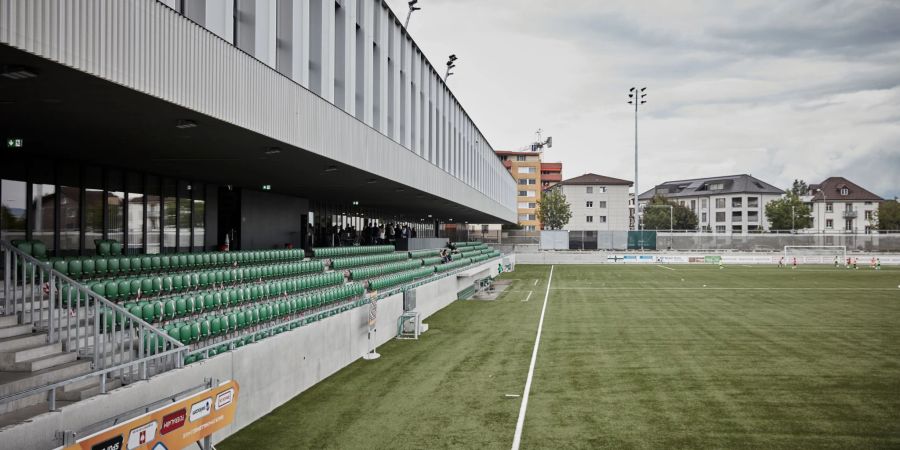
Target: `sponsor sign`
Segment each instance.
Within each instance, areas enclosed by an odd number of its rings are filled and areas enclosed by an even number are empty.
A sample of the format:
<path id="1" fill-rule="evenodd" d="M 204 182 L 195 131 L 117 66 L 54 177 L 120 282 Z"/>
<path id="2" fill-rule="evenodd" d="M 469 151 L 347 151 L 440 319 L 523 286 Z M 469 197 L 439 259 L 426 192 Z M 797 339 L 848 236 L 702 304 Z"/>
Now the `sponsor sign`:
<path id="1" fill-rule="evenodd" d="M 212 410 L 212 398 L 207 398 L 203 400 L 192 405 L 190 411 L 190 422 L 194 422 L 203 418 L 209 415 Z"/>
<path id="2" fill-rule="evenodd" d="M 162 420 L 161 434 L 165 435 L 185 425 L 186 419 L 186 409 L 181 409 L 177 411 L 166 415 L 165 415 Z"/>
<path id="3" fill-rule="evenodd" d="M 131 430 L 129 436 L 127 447 L 128 450 L 133 450 L 155 440 L 157 427 L 157 422 L 155 421 L 150 422 Z"/>
<path id="4" fill-rule="evenodd" d="M 117 435 L 100 443 L 94 444 L 91 448 L 91 450 L 122 450 L 123 439 L 123 435 Z"/>
<path id="5" fill-rule="evenodd" d="M 81 439 L 64 450 L 123 450 L 146 449 L 161 450 L 194 447 L 196 442 L 222 429 L 233 421 L 236 410 L 239 391 L 239 385 L 232 380 L 183 399 Z"/>
<path id="6" fill-rule="evenodd" d="M 215 407 L 217 411 L 231 404 L 233 400 L 234 396 L 234 389 L 229 389 L 229 390 L 222 392 L 216 396 Z"/>

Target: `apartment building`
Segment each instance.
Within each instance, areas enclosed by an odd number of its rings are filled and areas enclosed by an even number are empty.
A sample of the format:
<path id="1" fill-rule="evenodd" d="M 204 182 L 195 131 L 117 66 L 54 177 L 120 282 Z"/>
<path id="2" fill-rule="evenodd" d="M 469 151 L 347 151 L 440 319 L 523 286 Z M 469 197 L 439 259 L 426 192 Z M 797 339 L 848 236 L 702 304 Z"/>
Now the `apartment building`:
<path id="1" fill-rule="evenodd" d="M 769 226 L 765 213 L 765 206 L 769 201 L 780 198 L 785 192 L 781 189 L 747 174 L 735 175 L 672 181 L 665 182 L 639 195 L 641 209 L 656 195 L 661 195 L 690 209 L 697 215 L 699 230 L 725 234 L 740 234 L 757 231 L 768 230 Z"/>
<path id="2" fill-rule="evenodd" d="M 837 231 L 852 233 L 869 233 L 876 228 L 878 207 L 884 199 L 844 177 L 830 177 L 820 183 L 809 185 L 809 192 L 801 198 L 811 207 L 813 225 L 808 231 L 824 232 Z"/>
<path id="3" fill-rule="evenodd" d="M 535 151 L 495 151 L 497 156 L 513 177 L 517 185 L 517 208 L 518 222 L 525 230 L 534 231 L 541 229 L 541 224 L 537 217 L 537 206 L 540 200 L 542 189 L 556 183 L 561 179 L 562 163 L 543 163 L 542 158 L 543 153 L 540 149 Z"/>
<path id="4" fill-rule="evenodd" d="M 569 204 L 572 216 L 565 228 L 570 231 L 625 231 L 629 229 L 629 190 L 634 182 L 606 176 L 590 173 L 559 182 L 553 189 L 560 189 L 566 197 Z"/>

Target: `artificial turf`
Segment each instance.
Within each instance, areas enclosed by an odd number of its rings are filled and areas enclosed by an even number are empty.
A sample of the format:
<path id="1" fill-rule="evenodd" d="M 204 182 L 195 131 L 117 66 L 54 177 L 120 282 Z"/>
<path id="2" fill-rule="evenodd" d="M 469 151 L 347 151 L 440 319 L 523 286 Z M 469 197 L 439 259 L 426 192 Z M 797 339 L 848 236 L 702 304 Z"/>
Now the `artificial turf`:
<path id="1" fill-rule="evenodd" d="M 555 266 L 522 439 L 522 448 L 900 448 L 900 270 L 851 270 L 806 265 L 795 270 L 759 267 L 568 265 Z M 418 341 L 393 341 L 379 348 L 380 360 L 355 362 L 216 446 L 220 449 L 275 448 L 510 448 L 521 401 L 524 385 L 551 267 L 518 265 L 516 271 L 503 276 L 516 281 L 497 301 L 458 301 L 426 320 L 431 329 Z"/>

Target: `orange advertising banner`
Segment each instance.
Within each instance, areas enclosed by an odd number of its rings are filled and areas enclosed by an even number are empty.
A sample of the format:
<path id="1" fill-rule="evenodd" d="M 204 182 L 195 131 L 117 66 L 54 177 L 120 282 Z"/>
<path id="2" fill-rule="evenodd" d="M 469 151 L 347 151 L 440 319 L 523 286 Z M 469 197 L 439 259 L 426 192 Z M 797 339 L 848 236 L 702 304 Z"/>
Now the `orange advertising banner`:
<path id="1" fill-rule="evenodd" d="M 139 449 L 162 450 L 180 450 L 191 446 L 234 421 L 239 387 L 237 381 L 231 380 L 188 397 L 115 426 L 78 440 L 76 444 L 66 447 L 65 450 L 132 450 Z"/>

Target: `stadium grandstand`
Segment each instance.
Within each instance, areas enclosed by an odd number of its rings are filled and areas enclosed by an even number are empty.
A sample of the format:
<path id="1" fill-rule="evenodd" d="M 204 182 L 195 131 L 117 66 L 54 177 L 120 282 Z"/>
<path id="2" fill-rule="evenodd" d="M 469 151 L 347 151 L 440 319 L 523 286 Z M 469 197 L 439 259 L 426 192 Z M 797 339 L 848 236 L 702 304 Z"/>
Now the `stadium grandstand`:
<path id="1" fill-rule="evenodd" d="M 286 401 L 405 331 L 407 319 L 425 331 L 422 321 L 515 261 L 480 242 L 449 242 L 442 229 L 459 223 L 513 223 L 516 219 L 515 184 L 484 136 L 389 8 L 379 0 L 324 2 L 127 0 L 110 2 L 0 0 L 0 129 L 3 139 L 0 233 L 3 271 L 0 323 L 0 448 L 47 448 L 70 445 L 96 431 L 218 379 L 241 383 L 241 404 L 233 420 L 203 444 L 223 439 Z"/>

